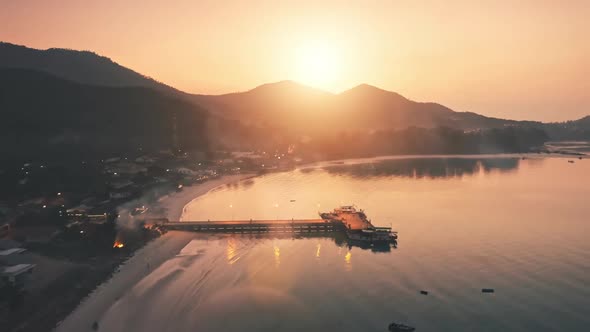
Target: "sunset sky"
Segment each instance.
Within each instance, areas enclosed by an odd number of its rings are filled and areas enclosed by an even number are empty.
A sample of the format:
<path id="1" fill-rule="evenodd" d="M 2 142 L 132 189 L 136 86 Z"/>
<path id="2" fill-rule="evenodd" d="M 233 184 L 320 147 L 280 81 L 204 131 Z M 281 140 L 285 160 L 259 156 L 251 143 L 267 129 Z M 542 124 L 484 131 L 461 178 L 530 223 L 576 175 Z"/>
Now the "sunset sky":
<path id="1" fill-rule="evenodd" d="M 459 111 L 471 111 L 497 117 L 551 121 L 573 119 L 590 114 L 590 0 L 552 1 L 543 0 L 505 1 L 395 1 L 223 1 L 185 0 L 167 1 L 145 0 L 108 1 L 47 0 L 0 0 L 0 40 L 36 48 L 59 47 L 94 51 L 130 68 L 187 92 L 215 94 L 246 90 L 265 83 L 289 79 L 333 92 L 339 92 L 362 83 L 368 83 L 419 101 L 435 101 Z"/>

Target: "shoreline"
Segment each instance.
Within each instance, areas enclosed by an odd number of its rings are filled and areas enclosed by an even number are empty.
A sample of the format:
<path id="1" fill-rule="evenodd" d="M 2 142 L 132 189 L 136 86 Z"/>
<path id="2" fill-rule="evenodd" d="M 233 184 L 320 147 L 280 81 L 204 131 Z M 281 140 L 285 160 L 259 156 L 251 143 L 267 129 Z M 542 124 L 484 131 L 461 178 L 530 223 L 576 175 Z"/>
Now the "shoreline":
<path id="1" fill-rule="evenodd" d="M 52 329 L 56 332 L 83 331 L 93 331 L 92 323 L 96 321 L 100 323 L 102 316 L 141 280 L 162 264 L 176 255 L 196 236 L 193 232 L 171 231 L 147 243 L 136 251 L 123 263 L 116 268 L 110 278 L 103 281 L 91 292 L 81 299 L 77 307 Z M 158 200 L 157 207 L 165 209 L 162 216 L 171 220 L 179 220 L 184 211 L 184 207 L 195 199 L 218 187 L 241 181 L 256 176 L 256 174 L 239 174 L 237 175 L 228 175 L 199 184 L 186 187 L 180 192 L 165 195 Z"/>
<path id="2" fill-rule="evenodd" d="M 159 216 L 172 221 L 180 221 L 185 207 L 195 199 L 205 194 L 218 187 L 242 181 L 251 178 L 258 176 L 253 173 L 247 173 L 245 174 L 227 175 L 195 185 L 184 187 L 182 191 L 166 195 L 160 198 L 157 203 L 157 207 L 165 209 L 164 214 Z"/>

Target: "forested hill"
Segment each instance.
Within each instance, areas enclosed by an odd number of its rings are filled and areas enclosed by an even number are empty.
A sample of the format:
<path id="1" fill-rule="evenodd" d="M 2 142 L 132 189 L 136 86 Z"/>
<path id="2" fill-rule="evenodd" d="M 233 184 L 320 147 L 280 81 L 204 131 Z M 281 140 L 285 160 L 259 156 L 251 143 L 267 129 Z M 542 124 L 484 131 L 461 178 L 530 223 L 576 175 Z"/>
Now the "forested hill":
<path id="1" fill-rule="evenodd" d="M 147 87 L 172 95 L 182 94 L 179 90 L 164 84 L 117 63 L 109 58 L 90 51 L 82 51 L 59 48 L 52 48 L 45 50 L 35 49 L 3 42 L 0 42 L 0 68 L 9 68 L 28 69 L 45 72 L 64 79 L 79 83 L 91 85 L 117 87 Z"/>
<path id="2" fill-rule="evenodd" d="M 206 124 L 209 113 L 192 104 L 163 94 L 151 89 L 138 87 L 128 88 L 98 87 L 71 82 L 42 72 L 20 69 L 2 69 L 0 74 L 0 128 L 2 135 L 0 145 L 4 158 L 12 156 L 65 156 L 69 154 L 94 156 L 107 155 L 127 151 L 166 149 L 179 145 L 187 149 L 207 149 Z M 176 140 L 173 132 L 176 126 Z"/>

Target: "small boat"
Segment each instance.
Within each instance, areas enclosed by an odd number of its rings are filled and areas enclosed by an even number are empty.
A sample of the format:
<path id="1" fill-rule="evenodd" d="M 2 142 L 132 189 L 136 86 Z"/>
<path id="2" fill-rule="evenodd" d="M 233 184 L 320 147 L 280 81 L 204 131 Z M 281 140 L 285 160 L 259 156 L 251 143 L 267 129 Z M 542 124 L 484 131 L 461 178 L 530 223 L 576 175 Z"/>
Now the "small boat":
<path id="1" fill-rule="evenodd" d="M 413 327 L 402 324 L 398 324 L 398 323 L 393 322 L 388 326 L 389 331 L 394 332 L 410 332 L 415 331 L 415 328 Z"/>
<path id="2" fill-rule="evenodd" d="M 568 163 L 574 163 L 574 160 L 568 160 Z"/>
<path id="3" fill-rule="evenodd" d="M 290 202 L 295 202 L 296 200 L 295 199 L 291 199 Z"/>

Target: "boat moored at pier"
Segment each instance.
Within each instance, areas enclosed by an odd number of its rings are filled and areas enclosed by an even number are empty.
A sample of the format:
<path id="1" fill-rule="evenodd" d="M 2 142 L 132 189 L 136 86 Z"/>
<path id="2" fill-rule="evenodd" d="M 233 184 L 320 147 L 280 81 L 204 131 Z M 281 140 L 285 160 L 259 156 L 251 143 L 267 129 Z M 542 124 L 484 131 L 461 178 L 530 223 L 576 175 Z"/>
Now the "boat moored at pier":
<path id="1" fill-rule="evenodd" d="M 374 227 L 362 209 L 357 209 L 352 205 L 335 208 L 332 212 L 320 213 L 320 217 L 325 221 L 333 222 L 338 221 L 344 225 L 347 237 L 353 241 L 359 241 L 376 244 L 381 243 L 391 243 L 397 240 L 397 232 L 392 231 L 391 227 Z"/>
<path id="2" fill-rule="evenodd" d="M 157 219 L 147 220 L 144 227 L 153 228 L 161 230 L 182 230 L 213 233 L 282 233 L 301 234 L 324 233 L 345 233 L 349 242 L 359 246 L 376 248 L 381 245 L 396 245 L 397 233 L 389 227 L 374 227 L 362 209 L 358 210 L 353 206 L 343 206 L 326 213 L 320 213 L 321 219 L 261 220 L 231 220 L 213 221 L 209 220 L 195 221 L 169 221 L 165 219 Z"/>

